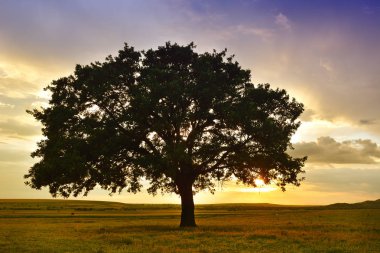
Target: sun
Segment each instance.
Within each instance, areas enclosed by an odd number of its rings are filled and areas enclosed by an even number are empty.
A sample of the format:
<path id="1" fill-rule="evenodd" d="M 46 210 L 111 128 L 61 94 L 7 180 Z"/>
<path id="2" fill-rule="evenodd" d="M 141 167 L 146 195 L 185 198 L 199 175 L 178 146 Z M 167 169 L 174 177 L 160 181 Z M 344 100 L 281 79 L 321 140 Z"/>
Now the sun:
<path id="1" fill-rule="evenodd" d="M 265 183 L 261 178 L 257 178 L 253 180 L 256 185 L 256 187 L 243 188 L 242 187 L 240 191 L 243 192 L 260 192 L 258 193 L 265 192 L 269 192 L 277 190 L 277 188 L 272 184 L 265 184 Z"/>
<path id="2" fill-rule="evenodd" d="M 255 183 L 257 187 L 261 187 L 265 185 L 264 181 L 262 179 L 258 178 L 254 180 Z"/>

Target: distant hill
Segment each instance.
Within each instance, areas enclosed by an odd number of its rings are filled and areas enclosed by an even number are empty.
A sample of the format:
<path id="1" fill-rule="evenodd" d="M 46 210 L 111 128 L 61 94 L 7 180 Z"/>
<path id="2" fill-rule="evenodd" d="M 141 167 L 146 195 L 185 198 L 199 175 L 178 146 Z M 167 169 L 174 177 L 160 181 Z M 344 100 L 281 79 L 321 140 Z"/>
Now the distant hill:
<path id="1" fill-rule="evenodd" d="M 174 204 L 129 204 L 117 202 L 105 201 L 75 200 L 43 199 L 0 199 L 0 210 L 38 210 L 83 211 L 96 211 L 94 212 L 109 211 L 117 212 L 120 211 L 134 211 L 165 210 L 180 211 L 180 205 Z M 206 211 L 225 211 L 229 212 L 234 211 L 264 210 L 283 209 L 380 209 L 380 199 L 372 201 L 366 201 L 358 203 L 349 204 L 347 203 L 337 203 L 329 205 L 281 205 L 265 203 L 234 203 L 212 204 L 204 204 L 196 205 L 196 210 L 201 212 Z"/>
<path id="2" fill-rule="evenodd" d="M 131 210 L 135 211 L 142 210 L 180 210 L 181 206 L 178 204 L 132 204 L 108 201 L 77 200 L 47 199 L 0 199 L 0 210 L 61 210 L 84 211 L 124 211 Z M 300 205 L 282 205 L 266 203 L 223 203 L 219 204 L 199 204 L 195 206 L 198 211 L 204 211 L 208 210 L 213 211 L 237 211 L 260 210 L 285 209 L 302 208 L 319 208 L 322 206 Z"/>
<path id="3" fill-rule="evenodd" d="M 356 203 L 351 204 L 347 203 L 337 203 L 325 206 L 330 209 L 380 209 L 380 199 L 377 200 L 371 201 L 367 201 Z"/>
<path id="4" fill-rule="evenodd" d="M 139 210 L 159 210 L 176 209 L 180 210 L 180 206 L 172 204 L 129 204 L 117 202 L 107 201 L 78 200 L 47 199 L 0 199 L 0 210 L 62 210 L 85 211 L 126 211 L 130 210 L 134 211 Z"/>

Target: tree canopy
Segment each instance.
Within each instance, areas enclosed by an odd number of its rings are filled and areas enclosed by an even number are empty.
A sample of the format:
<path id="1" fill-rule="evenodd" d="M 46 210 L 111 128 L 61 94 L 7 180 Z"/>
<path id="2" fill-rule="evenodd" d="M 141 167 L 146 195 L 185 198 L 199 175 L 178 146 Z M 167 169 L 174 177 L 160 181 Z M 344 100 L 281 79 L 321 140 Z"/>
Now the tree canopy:
<path id="1" fill-rule="evenodd" d="M 48 186 L 53 196 L 85 195 L 97 185 L 113 193 L 125 190 L 135 193 L 141 189 L 143 179 L 150 183 L 148 190 L 150 194 L 173 192 L 181 195 L 182 211 L 181 226 L 195 226 L 193 193 L 207 189 L 213 192 L 216 181 L 235 179 L 247 185 L 255 186 L 255 179 L 260 178 L 266 183 L 275 182 L 284 190 L 287 184 L 299 185 L 302 180 L 299 176 L 306 158 L 293 158 L 286 152 L 291 146 L 290 139 L 300 124 L 298 117 L 303 111 L 303 105 L 290 98 L 285 90 L 271 88 L 269 84 L 253 85 L 250 71 L 243 69 L 233 58 L 226 55 L 226 51 L 198 53 L 194 51 L 195 45 L 180 46 L 169 42 L 155 50 L 138 51 L 126 44 L 116 57 L 108 56 L 104 62 L 95 62 L 85 66 L 77 65 L 74 74 L 54 81 L 46 88 L 52 95 L 48 107 L 29 111 L 43 126 L 44 139 L 39 142 L 37 150 L 31 154 L 39 159 L 25 176 L 29 185 L 37 189 Z"/>

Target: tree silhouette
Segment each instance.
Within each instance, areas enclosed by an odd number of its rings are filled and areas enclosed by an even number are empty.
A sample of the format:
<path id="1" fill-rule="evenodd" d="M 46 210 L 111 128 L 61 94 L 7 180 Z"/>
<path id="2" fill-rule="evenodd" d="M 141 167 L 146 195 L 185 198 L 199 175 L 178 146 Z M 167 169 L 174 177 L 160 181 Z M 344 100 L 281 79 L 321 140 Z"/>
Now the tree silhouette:
<path id="1" fill-rule="evenodd" d="M 97 185 L 113 193 L 125 190 L 135 193 L 141 189 L 143 179 L 150 183 L 148 190 L 150 194 L 173 192 L 180 195 L 182 208 L 180 226 L 195 226 L 193 194 L 204 189 L 214 190 L 216 181 L 235 179 L 247 185 L 255 186 L 255 178 L 261 178 L 265 183 L 274 182 L 284 190 L 287 183 L 298 185 L 303 178 L 298 178 L 306 158 L 294 158 L 285 153 L 291 147 L 290 138 L 300 124 L 297 119 L 303 110 L 303 105 L 290 98 L 284 90 L 271 89 L 269 85 L 255 85 L 250 82 L 250 70 L 243 70 L 233 58 L 226 56 L 226 51 L 199 54 L 194 51 L 195 45 L 180 46 L 169 42 L 156 50 L 136 51 L 126 44 L 116 57 L 108 56 L 103 63 L 97 62 L 84 66 L 77 65 L 74 74 L 54 81 L 46 87 L 52 94 L 48 107 L 27 111 L 43 124 L 43 134 L 45 138 L 38 143 L 38 148 L 31 156 L 41 158 L 31 168 L 25 177 L 29 186 L 38 189 L 47 185 L 53 196 L 85 195 Z"/>

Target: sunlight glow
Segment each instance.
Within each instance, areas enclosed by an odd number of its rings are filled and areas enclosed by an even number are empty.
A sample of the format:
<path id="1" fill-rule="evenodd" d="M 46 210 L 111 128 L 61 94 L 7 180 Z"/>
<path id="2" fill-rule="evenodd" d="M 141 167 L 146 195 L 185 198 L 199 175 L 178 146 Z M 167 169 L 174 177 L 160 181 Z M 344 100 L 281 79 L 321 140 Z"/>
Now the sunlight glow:
<path id="1" fill-rule="evenodd" d="M 271 192 L 277 190 L 277 188 L 271 185 L 266 185 L 262 179 L 258 178 L 254 180 L 256 185 L 256 187 L 244 188 L 239 189 L 240 192 Z"/>
<path id="2" fill-rule="evenodd" d="M 264 181 L 261 179 L 258 178 L 254 180 L 254 181 L 257 186 L 257 187 L 261 187 L 265 185 Z"/>
<path id="3" fill-rule="evenodd" d="M 266 192 L 271 192 L 277 190 L 277 188 L 270 186 L 265 186 L 265 187 L 249 188 L 242 188 L 238 191 L 241 192 L 259 192 L 257 193 Z"/>
<path id="4" fill-rule="evenodd" d="M 37 97 L 43 99 L 47 100 L 51 99 L 52 94 L 51 93 L 49 90 L 41 90 L 37 92 Z"/>

